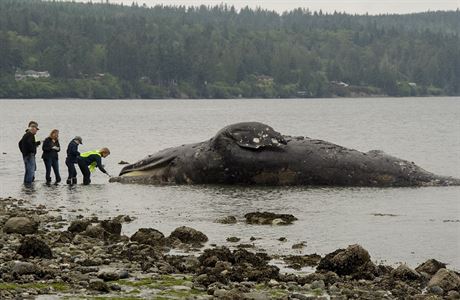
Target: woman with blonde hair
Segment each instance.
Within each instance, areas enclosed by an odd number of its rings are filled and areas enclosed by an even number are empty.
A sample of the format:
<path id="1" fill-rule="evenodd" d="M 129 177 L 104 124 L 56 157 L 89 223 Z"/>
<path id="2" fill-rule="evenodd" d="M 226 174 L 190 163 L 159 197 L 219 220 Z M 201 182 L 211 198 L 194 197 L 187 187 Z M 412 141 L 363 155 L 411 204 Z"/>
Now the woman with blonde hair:
<path id="1" fill-rule="evenodd" d="M 55 184 L 58 184 L 61 180 L 59 171 L 58 152 L 60 151 L 59 136 L 59 130 L 53 129 L 50 134 L 43 142 L 42 148 L 43 152 L 42 158 L 44 162 L 46 170 L 46 183 L 49 184 L 51 183 L 51 170 L 52 168 L 55 176 Z"/>
<path id="2" fill-rule="evenodd" d="M 102 164 L 102 159 L 110 155 L 110 150 L 104 147 L 99 150 L 91 151 L 86 152 L 81 154 L 78 158 L 78 165 L 83 175 L 83 185 L 87 185 L 91 183 L 91 174 L 97 167 L 102 172 L 110 176 L 104 168 Z"/>

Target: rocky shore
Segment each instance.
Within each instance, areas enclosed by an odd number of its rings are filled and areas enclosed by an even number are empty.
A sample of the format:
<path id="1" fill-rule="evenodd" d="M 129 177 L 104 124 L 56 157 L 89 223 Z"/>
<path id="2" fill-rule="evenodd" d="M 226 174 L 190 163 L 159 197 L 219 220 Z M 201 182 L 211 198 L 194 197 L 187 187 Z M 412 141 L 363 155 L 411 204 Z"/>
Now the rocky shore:
<path id="1" fill-rule="evenodd" d="M 122 226 L 133 219 L 123 215 L 103 220 L 97 218 L 80 216 L 76 219 L 66 220 L 58 209 L 30 205 L 26 200 L 0 197 L 0 299 L 215 299 L 449 299 L 460 299 L 460 278 L 458 273 L 448 269 L 444 263 L 431 259 L 414 268 L 404 264 L 394 267 L 374 263 L 369 253 L 359 245 L 351 245 L 323 256 L 317 254 L 274 257 L 251 248 L 251 241 L 242 241 L 237 237 L 227 238 L 236 245 L 232 248 L 210 244 L 205 234 L 192 228 L 183 226 L 176 229 L 167 236 L 154 228 L 140 228 L 130 237 L 122 235 Z M 287 225 L 296 220 L 295 216 L 264 213 L 252 213 L 245 216 L 248 226 L 266 226 Z M 275 261 L 280 261 L 291 270 L 303 270 L 307 267 L 311 272 L 283 272 Z M 216 221 L 225 224 L 237 223 L 237 218 L 229 216 Z"/>

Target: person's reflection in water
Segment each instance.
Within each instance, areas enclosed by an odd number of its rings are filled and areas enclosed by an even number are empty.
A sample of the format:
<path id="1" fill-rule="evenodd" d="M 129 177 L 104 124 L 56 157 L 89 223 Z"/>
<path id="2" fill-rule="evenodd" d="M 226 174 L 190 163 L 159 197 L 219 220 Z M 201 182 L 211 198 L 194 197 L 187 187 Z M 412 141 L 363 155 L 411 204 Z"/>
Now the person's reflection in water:
<path id="1" fill-rule="evenodd" d="M 21 188 L 21 195 L 34 196 L 35 196 L 37 191 L 35 185 L 33 184 L 29 184 L 27 185 L 22 185 Z"/>

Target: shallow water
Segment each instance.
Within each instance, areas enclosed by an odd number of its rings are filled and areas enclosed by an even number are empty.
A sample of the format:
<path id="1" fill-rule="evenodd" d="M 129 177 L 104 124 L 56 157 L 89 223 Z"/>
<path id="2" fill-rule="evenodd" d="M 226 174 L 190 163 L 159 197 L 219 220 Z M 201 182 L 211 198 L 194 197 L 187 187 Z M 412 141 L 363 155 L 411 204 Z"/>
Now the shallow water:
<path id="1" fill-rule="evenodd" d="M 37 181 L 32 189 L 22 188 L 23 165 L 17 144 L 29 119 L 38 120 L 41 129 L 38 136 L 41 140 L 55 127 L 61 130 L 61 145 L 63 149 L 73 135 L 81 135 L 85 141 L 80 151 L 93 150 L 106 145 L 113 153 L 104 163 L 109 172 L 116 175 L 122 166 L 116 164 L 121 160 L 132 162 L 166 147 L 208 139 L 224 126 L 238 121 L 258 121 L 265 122 L 284 134 L 309 136 L 364 151 L 380 149 L 390 154 L 413 161 L 428 170 L 438 174 L 460 177 L 460 98 L 405 98 L 274 100 L 129 100 L 125 101 L 79 100 L 0 100 L 0 197 L 10 196 L 26 198 L 49 207 L 61 207 L 68 216 L 95 214 L 102 217 L 128 214 L 138 218 L 123 229 L 129 235 L 140 227 L 154 227 L 167 234 L 177 226 L 188 225 L 203 231 L 209 236 L 211 243 L 224 244 L 227 236 L 239 236 L 247 244 L 250 236 L 261 237 L 253 243 L 273 253 L 301 253 L 291 249 L 292 244 L 305 241 L 307 245 L 303 253 L 325 253 L 356 242 L 368 249 L 374 260 L 383 260 L 389 263 L 406 262 L 413 266 L 429 258 L 438 258 L 460 271 L 460 187 L 390 188 L 334 188 L 202 186 L 153 186 L 110 184 L 102 173 L 95 172 L 92 185 L 69 187 L 65 185 L 46 187 L 44 183 L 44 167 L 41 160 L 37 159 L 38 168 Z M 223 225 L 212 222 L 219 217 L 233 214 L 241 219 L 246 212 L 264 210 L 294 214 L 299 220 L 292 225 L 279 227 L 246 225 L 241 222 L 234 225 Z M 66 170 L 62 153 L 61 174 L 66 178 Z M 278 237 L 286 237 L 288 242 L 279 242 Z"/>

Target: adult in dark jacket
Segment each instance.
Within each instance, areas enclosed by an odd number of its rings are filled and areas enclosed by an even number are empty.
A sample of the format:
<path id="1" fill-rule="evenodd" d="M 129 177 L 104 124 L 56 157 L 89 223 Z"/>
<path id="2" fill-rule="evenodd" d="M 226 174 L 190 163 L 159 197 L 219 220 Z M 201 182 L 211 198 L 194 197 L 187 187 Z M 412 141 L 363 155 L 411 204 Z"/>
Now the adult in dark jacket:
<path id="1" fill-rule="evenodd" d="M 42 149 L 43 151 L 42 158 L 44 162 L 46 170 L 46 183 L 49 184 L 51 183 L 51 168 L 52 168 L 55 176 L 56 182 L 54 183 L 58 184 L 61 180 L 59 171 L 58 152 L 60 151 L 59 136 L 59 132 L 57 129 L 53 129 L 50 134 L 43 142 Z"/>
<path id="2" fill-rule="evenodd" d="M 76 184 L 77 182 L 77 172 L 75 166 L 78 162 L 78 157 L 80 156 L 80 152 L 78 150 L 78 146 L 82 144 L 82 139 L 80 136 L 76 136 L 68 145 L 67 150 L 67 157 L 65 162 L 68 169 L 68 175 L 67 184 Z"/>
<path id="3" fill-rule="evenodd" d="M 102 159 L 111 154 L 108 148 L 101 148 L 103 149 L 93 151 L 89 151 L 81 154 L 78 159 L 78 164 L 81 171 L 83 175 L 83 185 L 87 185 L 91 183 L 91 173 L 97 168 L 102 172 L 110 176 L 104 168 L 102 164 Z"/>
<path id="4" fill-rule="evenodd" d="M 35 180 L 36 162 L 35 158 L 37 146 L 40 146 L 40 141 L 36 141 L 36 134 L 39 129 L 38 127 L 38 123 L 34 121 L 30 121 L 28 128 L 20 141 L 18 145 L 20 150 L 22 154 L 25 167 L 24 184 L 29 185 Z"/>

